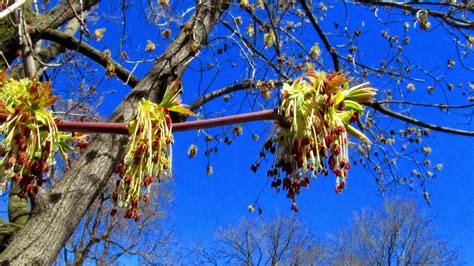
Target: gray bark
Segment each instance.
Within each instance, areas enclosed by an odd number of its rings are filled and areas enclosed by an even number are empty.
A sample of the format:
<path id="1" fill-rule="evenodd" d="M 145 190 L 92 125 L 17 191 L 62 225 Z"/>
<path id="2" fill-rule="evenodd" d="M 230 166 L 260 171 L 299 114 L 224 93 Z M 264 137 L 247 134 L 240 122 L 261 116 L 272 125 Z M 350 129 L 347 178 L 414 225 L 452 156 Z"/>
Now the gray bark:
<path id="1" fill-rule="evenodd" d="M 104 188 L 111 177 L 113 166 L 117 161 L 127 140 L 126 136 L 108 134 L 96 135 L 90 146 L 63 179 L 48 193 L 42 191 L 38 193 L 34 202 L 31 217 L 25 227 L 14 235 L 11 242 L 6 249 L 0 256 L 0 263 L 21 264 L 51 264 L 74 230 L 89 207 Z M 145 77 L 132 91 L 118 107 L 113 114 L 110 121 L 115 122 L 131 120 L 135 114 L 135 107 L 139 100 L 144 97 L 156 101 L 160 99 L 169 83 L 181 76 L 190 60 L 195 56 L 198 48 L 206 44 L 209 33 L 217 22 L 222 11 L 228 8 L 228 1 L 205 0 L 198 4 L 195 13 L 183 27 L 179 35 Z"/>
<path id="2" fill-rule="evenodd" d="M 28 5 L 24 5 L 25 18 L 26 22 L 30 25 L 37 31 L 42 31 L 46 29 L 55 29 L 74 18 L 74 14 L 66 1 L 63 1 L 47 13 L 36 15 L 32 12 Z M 9 64 L 17 57 L 18 43 L 17 29 L 14 25 L 12 17 L 6 17 L 0 21 L 0 49 L 1 50 Z M 88 10 L 99 2 L 99 0 L 83 0 L 83 9 Z M 79 1 L 71 1 L 72 7 L 78 12 L 80 12 L 80 6 Z M 2 68 L 6 65 L 3 59 L 0 56 L 0 68 Z"/>

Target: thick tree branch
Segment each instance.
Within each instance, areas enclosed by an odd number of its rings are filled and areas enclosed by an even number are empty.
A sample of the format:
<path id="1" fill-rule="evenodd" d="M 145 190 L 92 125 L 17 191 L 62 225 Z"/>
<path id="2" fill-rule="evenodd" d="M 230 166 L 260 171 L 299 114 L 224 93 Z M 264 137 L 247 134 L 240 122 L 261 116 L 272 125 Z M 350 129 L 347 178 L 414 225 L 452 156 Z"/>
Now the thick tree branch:
<path id="1" fill-rule="evenodd" d="M 38 33 L 35 37 L 39 39 L 43 39 L 52 41 L 61 45 L 65 47 L 70 50 L 77 51 L 87 57 L 96 62 L 105 68 L 110 64 L 114 66 L 117 77 L 121 79 L 125 83 L 133 88 L 138 84 L 139 80 L 131 73 L 122 66 L 115 61 L 111 59 L 106 57 L 104 54 L 88 44 L 74 38 L 70 35 L 66 33 L 57 30 L 51 29 L 46 29 L 43 31 Z"/>

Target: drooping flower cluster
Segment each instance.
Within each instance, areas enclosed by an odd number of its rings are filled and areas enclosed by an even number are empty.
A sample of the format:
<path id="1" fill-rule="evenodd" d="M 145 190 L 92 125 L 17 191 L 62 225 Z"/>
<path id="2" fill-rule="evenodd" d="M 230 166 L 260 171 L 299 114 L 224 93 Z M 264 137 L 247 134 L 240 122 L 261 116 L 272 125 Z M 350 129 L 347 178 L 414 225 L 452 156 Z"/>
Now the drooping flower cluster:
<path id="1" fill-rule="evenodd" d="M 75 150 L 67 143 L 72 139 L 71 135 L 66 134 L 58 131 L 52 112 L 48 108 L 57 100 L 58 96 L 51 96 L 52 90 L 49 83 L 25 79 L 19 80 L 7 79 L 4 71 L 0 71 L 0 113 L 8 114 L 6 121 L 0 125 L 0 134 L 4 135 L 0 143 L 0 182 L 4 190 L 7 185 L 8 179 L 14 180 L 21 187 L 21 193 L 35 193 L 38 189 L 47 179 L 43 177 L 55 163 L 55 156 L 58 151 L 64 160 L 69 163 L 67 152 Z"/>
<path id="2" fill-rule="evenodd" d="M 371 143 L 365 135 L 350 124 L 358 121 L 359 112 L 363 112 L 362 103 L 370 101 L 377 92 L 366 83 L 349 88 L 347 74 L 335 73 L 329 75 L 311 70 L 304 76 L 297 78 L 292 85 L 283 85 L 281 105 L 279 110 L 280 114 L 287 123 L 276 124 L 272 133 L 266 142 L 261 156 L 265 156 L 265 152 L 275 153 L 275 160 L 267 175 L 273 178 L 272 186 L 278 190 L 282 188 L 288 192 L 287 197 L 293 200 L 292 210 L 297 211 L 295 199 L 301 188 L 309 185 L 310 177 L 315 178 L 317 174 L 328 175 L 331 170 L 336 176 L 336 192 L 341 192 L 346 186 L 346 179 L 350 166 L 348 150 L 348 133 L 367 143 Z"/>
<path id="3" fill-rule="evenodd" d="M 193 114 L 181 104 L 180 97 L 180 84 L 178 80 L 169 86 L 160 104 L 157 104 L 145 99 L 141 100 L 138 105 L 138 113 L 135 119 L 129 125 L 130 140 L 125 150 L 125 155 L 121 162 L 117 165 L 115 171 L 119 176 L 116 189 L 113 195 L 113 199 L 119 207 L 127 209 L 125 216 L 127 218 L 134 218 L 137 222 L 140 218 L 140 202 L 149 203 L 150 197 L 151 185 L 155 180 L 159 182 L 162 178 L 170 176 L 172 172 L 171 149 L 171 144 L 173 143 L 172 126 L 170 111 L 191 115 Z M 146 194 L 142 196 L 142 187 L 146 187 Z M 113 214 L 117 211 L 113 209 Z"/>

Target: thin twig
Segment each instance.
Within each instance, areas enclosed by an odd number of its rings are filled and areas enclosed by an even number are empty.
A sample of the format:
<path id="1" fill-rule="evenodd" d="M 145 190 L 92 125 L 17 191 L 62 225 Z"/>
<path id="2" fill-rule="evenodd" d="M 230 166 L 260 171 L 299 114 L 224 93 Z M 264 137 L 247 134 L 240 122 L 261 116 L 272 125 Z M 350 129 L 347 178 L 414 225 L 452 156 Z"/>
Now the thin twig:
<path id="1" fill-rule="evenodd" d="M 409 123 L 436 131 L 454 134 L 457 135 L 474 136 L 474 131 L 467 131 L 436 125 L 427 123 L 401 114 L 396 112 L 389 109 L 384 108 L 381 104 L 377 103 L 366 103 L 365 105 L 374 109 L 382 113 L 398 119 Z"/>
<path id="2" fill-rule="evenodd" d="M 323 43 L 326 49 L 330 54 L 333 62 L 334 67 L 336 72 L 340 70 L 340 67 L 337 53 L 334 47 L 331 46 L 327 37 L 324 33 L 313 15 L 306 2 L 306 0 L 301 0 L 299 1 L 303 8 L 307 16 Z"/>
<path id="3" fill-rule="evenodd" d="M 107 64 L 112 64 L 115 68 L 115 72 L 118 78 L 120 78 L 124 82 L 131 87 L 135 87 L 139 81 L 137 77 L 136 77 L 121 65 L 111 59 L 107 60 L 104 56 L 104 54 L 88 44 L 80 41 L 74 38 L 67 34 L 57 30 L 47 29 L 38 33 L 37 38 L 44 39 L 52 41 L 62 45 L 70 50 L 77 51 L 98 63 L 104 67 L 107 67 Z"/>
<path id="4" fill-rule="evenodd" d="M 418 106 L 429 107 L 433 107 L 443 109 L 456 109 L 469 108 L 474 107 L 474 104 L 458 105 L 435 104 L 427 103 L 412 102 L 406 101 L 378 101 L 377 104 L 401 104 Z"/>

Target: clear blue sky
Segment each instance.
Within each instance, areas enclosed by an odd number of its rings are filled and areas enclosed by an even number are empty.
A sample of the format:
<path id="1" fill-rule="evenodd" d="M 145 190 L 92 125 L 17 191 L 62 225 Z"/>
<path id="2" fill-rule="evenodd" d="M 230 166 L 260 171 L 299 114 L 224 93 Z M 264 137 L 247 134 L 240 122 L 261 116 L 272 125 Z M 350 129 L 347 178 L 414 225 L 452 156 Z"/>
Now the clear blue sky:
<path id="1" fill-rule="evenodd" d="M 194 132 L 176 133 L 175 138 L 176 142 L 173 148 L 175 202 L 172 214 L 172 222 L 178 242 L 185 245 L 194 241 L 209 241 L 217 227 L 235 224 L 241 217 L 258 215 L 248 213 L 247 206 L 259 197 L 258 205 L 264 207 L 264 216 L 272 216 L 278 213 L 290 213 L 290 202 L 283 193 L 276 194 L 267 183 L 264 166 L 255 175 L 248 169 L 256 158 L 270 126 L 270 122 L 256 122 L 245 125 L 243 136 L 236 138 L 232 145 L 218 144 L 218 154 L 212 154 L 210 161 L 215 173 L 210 176 L 205 175 L 208 159 L 204 154 L 206 144 L 202 133 Z M 471 191 L 474 186 L 472 170 L 474 154 L 474 139 L 441 133 L 434 133 L 431 137 L 424 139 L 424 143 L 432 148 L 431 162 L 444 164 L 443 171 L 434 179 L 428 181 L 427 188 L 431 196 L 431 206 L 426 205 L 420 192 L 411 192 L 401 187 L 396 191 L 416 198 L 434 220 L 440 235 L 462 251 L 464 260 L 469 264 L 474 263 L 474 255 L 470 251 L 474 250 L 474 197 Z M 321 238 L 337 228 L 348 224 L 354 212 L 381 202 L 381 197 L 372 175 L 358 167 L 353 167 L 350 172 L 348 188 L 338 196 L 334 192 L 334 177 L 320 177 L 311 183 L 310 188 L 302 191 L 298 199 L 300 210 L 297 215 L 311 225 Z M 439 74 L 445 70 L 448 58 L 453 57 L 455 52 L 449 45 L 452 37 L 441 30 L 429 33 L 413 29 L 413 21 L 409 21 L 411 41 L 404 55 L 416 65 L 422 65 Z M 350 16 L 349 31 L 359 28 L 364 32 L 359 42 L 365 63 L 377 66 L 387 53 L 387 45 L 380 36 L 382 29 L 403 36 L 402 24 L 382 25 L 377 22 L 372 13 L 363 8 L 349 6 Z M 202 77 L 195 70 L 213 61 L 212 53 L 204 53 L 191 64 L 191 69 L 183 78 L 185 103 L 190 103 L 203 93 L 198 90 L 199 83 L 203 91 L 215 72 L 211 71 L 204 73 Z M 160 40 L 160 30 L 143 22 L 139 12 L 130 12 L 127 24 L 129 32 L 126 49 L 143 51 L 147 39 Z M 242 66 L 246 63 L 239 58 L 239 52 L 234 49 L 219 58 L 229 61 L 221 63 L 222 70 L 210 89 L 215 89 L 243 78 Z M 429 122 L 466 129 L 473 129 L 469 119 L 460 112 L 452 112 L 449 116 L 428 108 L 413 109 L 414 116 Z M 408 100 L 437 103 L 445 101 L 445 93 L 440 91 L 428 96 L 426 87 L 433 84 L 424 76 L 425 82 L 414 82 L 417 90 L 408 96 Z M 111 48 L 116 57 L 118 51 L 116 43 L 121 33 L 119 29 L 113 29 L 114 24 L 106 20 L 109 25 L 104 40 L 96 45 Z M 321 24 L 326 31 L 334 30 L 334 21 L 343 25 L 343 7 L 337 4 Z M 453 84 L 472 82 L 472 75 L 462 71 L 458 65 L 448 76 Z M 120 88 L 116 98 L 108 97 L 101 108 L 103 114 L 107 114 L 128 88 Z M 390 81 L 382 77 L 370 80 L 382 90 L 387 89 L 396 90 L 397 81 Z M 303 43 L 320 42 L 312 28 L 308 26 L 304 33 Z M 449 96 L 450 102 L 465 103 L 466 98 L 457 87 Z M 199 149 L 197 158 L 188 159 L 186 152 L 191 143 L 196 143 Z M 222 99 L 218 99 L 205 110 L 220 111 L 225 105 Z M 237 94 L 228 114 L 236 111 L 243 94 Z M 146 73 L 147 67 L 141 65 L 136 73 L 139 77 Z M 253 141 L 251 133 L 261 134 L 260 142 Z M 330 60 L 323 49 L 323 61 L 330 67 Z M 405 123 L 394 122 L 394 129 L 405 128 Z M 222 128 L 209 130 L 212 135 L 222 132 Z M 105 83 L 104 91 L 117 85 Z M 135 35 L 134 28 L 141 28 L 140 35 Z M 237 66 L 230 69 L 230 57 Z M 392 120 L 382 120 L 384 125 Z M 226 32 L 219 26 L 218 31 Z M 215 48 L 223 47 L 216 44 Z M 242 109 L 247 112 L 248 107 Z"/>

